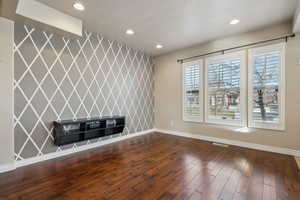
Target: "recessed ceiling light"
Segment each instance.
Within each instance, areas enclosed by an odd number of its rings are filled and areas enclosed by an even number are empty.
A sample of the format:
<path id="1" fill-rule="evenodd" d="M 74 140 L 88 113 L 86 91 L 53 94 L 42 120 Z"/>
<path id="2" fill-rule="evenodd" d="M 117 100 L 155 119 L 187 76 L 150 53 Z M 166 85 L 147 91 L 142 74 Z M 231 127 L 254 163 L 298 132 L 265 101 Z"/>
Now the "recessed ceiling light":
<path id="1" fill-rule="evenodd" d="M 77 10 L 81 11 L 85 10 L 85 8 L 83 4 L 79 2 L 75 2 L 73 5 L 73 7 Z"/>
<path id="2" fill-rule="evenodd" d="M 128 29 L 127 31 L 126 29 L 126 34 L 129 35 L 133 35 L 135 33 L 132 29 Z"/>
<path id="3" fill-rule="evenodd" d="M 157 43 L 156 48 L 159 49 L 163 48 L 163 46 L 159 44 L 158 45 Z"/>
<path id="4" fill-rule="evenodd" d="M 235 25 L 239 23 L 241 21 L 237 19 L 234 19 L 230 21 L 231 26 L 232 25 Z"/>

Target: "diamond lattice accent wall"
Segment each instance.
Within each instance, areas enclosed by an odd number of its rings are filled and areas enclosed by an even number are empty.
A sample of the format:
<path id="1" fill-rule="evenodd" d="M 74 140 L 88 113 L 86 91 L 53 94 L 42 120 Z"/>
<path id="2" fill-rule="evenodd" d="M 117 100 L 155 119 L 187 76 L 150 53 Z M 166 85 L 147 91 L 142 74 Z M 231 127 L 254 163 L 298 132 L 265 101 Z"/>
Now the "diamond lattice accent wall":
<path id="1" fill-rule="evenodd" d="M 99 35 L 85 31 L 83 37 L 77 40 L 65 38 L 24 25 L 16 24 L 15 29 L 14 62 L 15 60 L 14 77 L 14 118 L 15 152 L 16 160 L 21 160 L 71 148 L 75 150 L 79 146 L 99 142 L 104 139 L 96 139 L 60 147 L 54 146 L 52 133 L 53 129 L 52 122 L 58 120 L 100 116 L 123 115 L 127 116 L 127 124 L 123 134 L 128 134 L 152 129 L 154 121 L 153 78 L 153 66 L 151 57 L 117 42 L 107 40 Z"/>

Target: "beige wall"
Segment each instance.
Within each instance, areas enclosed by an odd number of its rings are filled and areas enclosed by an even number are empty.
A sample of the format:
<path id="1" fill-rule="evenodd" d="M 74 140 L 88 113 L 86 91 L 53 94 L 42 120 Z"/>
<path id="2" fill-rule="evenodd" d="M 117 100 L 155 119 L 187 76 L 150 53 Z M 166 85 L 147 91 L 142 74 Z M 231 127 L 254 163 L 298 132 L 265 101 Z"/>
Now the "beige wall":
<path id="1" fill-rule="evenodd" d="M 15 12 L 17 4 L 17 0 L 0 0 L 0 16 L 3 17 L 8 18 L 6 19 L 14 20 L 15 18 L 15 14 L 16 16 Z"/>
<path id="2" fill-rule="evenodd" d="M 1 129 L 0 134 L 0 172 L 4 168 L 9 168 L 8 165 L 14 165 L 14 146 L 13 123 L 13 62 L 13 50 L 14 22 L 0 17 L 0 53 L 0 92 L 1 96 L 0 111 L 0 125 Z"/>
<path id="3" fill-rule="evenodd" d="M 227 139 L 280 147 L 295 149 L 300 151 L 300 65 L 297 63 L 300 58 L 300 34 L 288 41 L 286 55 L 286 119 L 286 131 L 282 132 L 276 131 L 257 129 L 252 129 L 250 133 L 243 133 L 235 131 L 237 127 L 211 125 L 205 124 L 184 122 L 182 119 L 182 82 L 181 65 L 177 63 L 177 59 L 191 56 L 240 45 L 267 39 L 291 33 L 292 28 L 291 24 L 282 24 L 252 32 L 246 33 L 223 39 L 170 53 L 155 58 L 155 124 L 156 128 L 161 129 L 171 130 Z"/>

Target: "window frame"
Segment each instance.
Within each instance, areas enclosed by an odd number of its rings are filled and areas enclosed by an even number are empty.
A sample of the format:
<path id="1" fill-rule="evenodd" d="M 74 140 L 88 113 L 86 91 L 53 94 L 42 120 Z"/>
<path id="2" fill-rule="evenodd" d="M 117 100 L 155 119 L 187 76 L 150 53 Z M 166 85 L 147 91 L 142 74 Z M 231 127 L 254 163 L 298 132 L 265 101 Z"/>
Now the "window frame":
<path id="1" fill-rule="evenodd" d="M 246 55 L 247 55 L 245 50 L 241 50 L 243 51 L 240 51 L 209 57 L 205 59 L 205 101 L 205 118 L 204 116 L 205 120 L 206 123 L 222 125 L 237 126 L 241 127 L 246 126 L 247 126 L 247 93 L 247 75 L 246 77 L 247 68 Z M 225 61 L 229 59 L 236 59 L 239 58 L 241 63 L 240 70 L 240 110 L 241 120 L 215 119 L 210 119 L 209 116 L 209 104 L 208 106 L 209 101 L 208 96 L 209 98 L 208 91 L 208 68 L 211 63 L 220 62 Z"/>
<path id="2" fill-rule="evenodd" d="M 199 60 L 188 62 L 183 63 L 182 66 L 182 115 L 183 121 L 188 122 L 204 122 L 203 116 L 204 110 L 203 104 L 204 106 L 203 98 L 204 88 L 203 84 L 204 76 L 203 72 L 204 61 L 203 59 L 199 59 Z M 186 104 L 186 100 L 185 102 L 186 97 L 185 78 L 185 68 L 195 64 L 199 65 L 199 100 L 200 116 L 198 117 L 190 117 L 186 115 L 187 113 L 185 112 Z"/>
<path id="3" fill-rule="evenodd" d="M 259 47 L 252 48 L 248 50 L 248 106 L 248 127 L 252 128 L 256 128 L 276 130 L 281 130 L 281 131 L 285 130 L 285 106 L 286 86 L 285 67 L 286 45 L 286 43 L 278 43 L 275 44 Z M 279 72 L 280 72 L 279 79 L 279 88 L 278 86 L 279 94 L 279 114 L 280 120 L 279 118 L 279 123 L 271 122 L 255 122 L 253 119 L 253 112 L 252 114 L 253 106 L 253 86 L 252 82 L 253 74 L 254 61 L 255 61 L 254 57 L 259 55 L 263 55 L 271 52 L 275 52 L 280 51 L 281 62 Z"/>

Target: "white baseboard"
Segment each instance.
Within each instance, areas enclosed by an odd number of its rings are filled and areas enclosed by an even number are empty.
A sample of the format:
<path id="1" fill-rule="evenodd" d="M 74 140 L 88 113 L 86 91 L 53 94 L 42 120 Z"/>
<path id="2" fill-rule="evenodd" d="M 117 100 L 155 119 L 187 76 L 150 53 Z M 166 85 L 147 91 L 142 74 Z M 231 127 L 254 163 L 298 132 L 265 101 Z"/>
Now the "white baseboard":
<path id="1" fill-rule="evenodd" d="M 270 146 L 258 144 L 245 142 L 239 141 L 234 140 L 224 139 L 213 137 L 205 136 L 201 135 L 175 131 L 171 130 L 155 129 L 155 132 L 163 133 L 168 134 L 185 137 L 191 138 L 208 141 L 211 142 L 221 143 L 230 145 L 242 147 L 259 150 L 277 153 L 295 156 L 300 156 L 300 151 L 292 149 L 284 148 Z"/>
<path id="2" fill-rule="evenodd" d="M 5 164 L 1 165 L 0 163 L 0 173 L 8 172 L 13 170 L 17 168 L 16 167 L 14 163 L 10 164 Z"/>
<path id="3" fill-rule="evenodd" d="M 139 136 L 150 133 L 154 132 L 154 129 L 149 129 L 151 130 L 148 130 L 140 132 L 114 138 L 105 140 L 99 142 L 81 146 L 77 147 L 74 151 L 74 149 L 69 149 L 57 152 L 51 153 L 36 157 L 22 160 L 18 161 L 16 161 L 15 166 L 15 168 L 21 167 L 25 166 L 44 161 L 60 157 L 75 153 L 76 153 L 94 148 L 100 147 L 105 145 L 120 141 L 134 137 Z"/>

